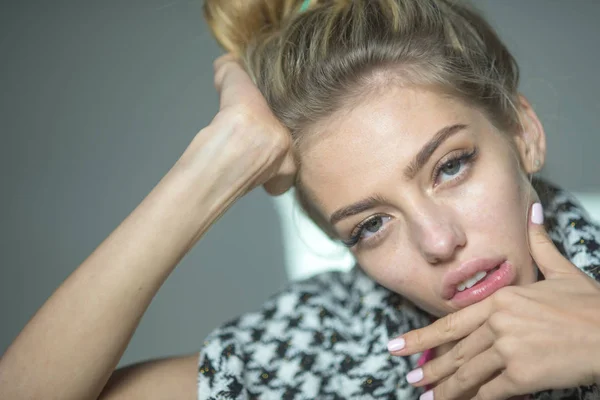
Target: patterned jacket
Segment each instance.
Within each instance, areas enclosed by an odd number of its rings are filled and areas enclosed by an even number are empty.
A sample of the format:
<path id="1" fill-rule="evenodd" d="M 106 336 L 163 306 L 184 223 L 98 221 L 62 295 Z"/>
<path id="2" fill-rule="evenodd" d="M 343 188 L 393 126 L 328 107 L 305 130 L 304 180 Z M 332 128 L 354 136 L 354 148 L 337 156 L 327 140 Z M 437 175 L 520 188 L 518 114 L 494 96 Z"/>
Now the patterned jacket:
<path id="1" fill-rule="evenodd" d="M 388 340 L 402 333 L 425 326 L 432 320 L 429 316 L 395 293 L 379 285 L 356 267 L 349 272 L 329 272 L 289 285 L 285 290 L 269 299 L 258 312 L 246 314 L 224 325 L 209 335 L 200 354 L 198 376 L 198 396 L 199 400 L 214 399 L 328 399 L 417 399 L 423 390 L 412 386 L 405 381 L 406 374 L 417 366 L 419 355 L 407 357 L 392 357 L 387 350 Z M 579 268 L 592 278 L 600 281 L 600 227 L 594 223 L 570 194 L 539 180 L 536 184 L 544 206 L 547 229 L 559 250 Z M 533 394 L 534 399 L 600 399 L 600 390 L 596 385 L 565 390 L 552 390 Z"/>

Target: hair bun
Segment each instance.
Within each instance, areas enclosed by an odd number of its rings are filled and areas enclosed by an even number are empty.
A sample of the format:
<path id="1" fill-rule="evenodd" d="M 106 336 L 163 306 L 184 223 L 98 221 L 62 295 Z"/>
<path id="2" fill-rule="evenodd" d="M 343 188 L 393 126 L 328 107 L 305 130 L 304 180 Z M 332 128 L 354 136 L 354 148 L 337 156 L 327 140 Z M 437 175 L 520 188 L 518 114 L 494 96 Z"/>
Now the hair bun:
<path id="1" fill-rule="evenodd" d="M 249 43 L 260 36 L 267 36 L 279 31 L 284 21 L 297 12 L 303 0 L 205 0 L 204 7 L 205 18 L 219 44 L 228 51 L 239 55 L 243 54 Z"/>

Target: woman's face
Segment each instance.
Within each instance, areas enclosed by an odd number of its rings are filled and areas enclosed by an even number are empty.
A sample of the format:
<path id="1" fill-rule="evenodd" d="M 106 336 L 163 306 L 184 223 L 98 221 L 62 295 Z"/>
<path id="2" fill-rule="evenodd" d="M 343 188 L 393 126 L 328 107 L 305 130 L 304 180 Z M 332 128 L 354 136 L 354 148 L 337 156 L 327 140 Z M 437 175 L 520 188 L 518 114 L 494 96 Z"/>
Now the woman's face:
<path id="1" fill-rule="evenodd" d="M 397 88 L 365 100 L 348 110 L 342 110 L 315 125 L 300 150 L 302 166 L 300 179 L 310 198 L 343 241 L 347 242 L 365 272 L 384 286 L 404 296 L 426 311 L 439 317 L 485 298 L 502 286 L 527 284 L 536 281 L 537 270 L 530 256 L 526 237 L 528 207 L 537 200 L 517 160 L 528 162 L 533 147 L 514 145 L 519 139 L 500 132 L 481 112 L 459 101 L 429 90 L 417 88 Z"/>

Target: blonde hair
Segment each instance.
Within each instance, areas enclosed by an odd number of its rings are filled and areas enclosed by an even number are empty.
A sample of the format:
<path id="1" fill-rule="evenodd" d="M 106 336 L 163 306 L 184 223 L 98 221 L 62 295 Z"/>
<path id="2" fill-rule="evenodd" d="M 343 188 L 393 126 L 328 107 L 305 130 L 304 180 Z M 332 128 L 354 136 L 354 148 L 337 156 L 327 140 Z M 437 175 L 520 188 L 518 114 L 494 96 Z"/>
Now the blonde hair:
<path id="1" fill-rule="evenodd" d="M 500 129 L 507 132 L 514 132 L 520 129 L 518 106 L 518 67 L 513 57 L 488 23 L 471 7 L 453 0 L 311 0 L 307 11 L 299 12 L 304 0 L 206 0 L 204 6 L 205 17 L 216 38 L 225 49 L 238 55 L 252 78 L 266 99 L 276 117 L 288 128 L 296 145 L 308 126 L 338 110 L 360 96 L 380 88 L 389 81 L 435 87 L 478 108 Z M 296 190 L 301 204 L 318 225 L 331 235 L 327 222 L 313 209 L 302 190 Z"/>

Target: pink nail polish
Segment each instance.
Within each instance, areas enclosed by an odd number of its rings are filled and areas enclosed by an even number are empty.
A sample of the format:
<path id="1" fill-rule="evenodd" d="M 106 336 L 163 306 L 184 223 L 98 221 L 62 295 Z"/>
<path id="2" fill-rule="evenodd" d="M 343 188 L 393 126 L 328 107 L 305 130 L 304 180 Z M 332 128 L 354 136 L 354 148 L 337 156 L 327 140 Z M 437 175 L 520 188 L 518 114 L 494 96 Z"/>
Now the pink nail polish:
<path id="1" fill-rule="evenodd" d="M 433 400 L 434 398 L 433 392 L 434 391 L 430 390 L 424 393 L 420 396 L 419 400 Z"/>
<path id="2" fill-rule="evenodd" d="M 423 370 L 421 367 L 410 372 L 406 375 L 406 379 L 408 383 L 414 383 L 418 382 L 422 380 L 424 376 Z"/>
<path id="3" fill-rule="evenodd" d="M 544 220 L 543 209 L 541 204 L 539 203 L 534 203 L 531 210 L 531 222 L 539 225 L 543 224 Z"/>
<path id="4" fill-rule="evenodd" d="M 405 347 L 405 340 L 402 338 L 395 338 L 397 339 L 390 340 L 387 345 L 388 350 L 389 352 L 393 352 L 401 350 Z"/>

